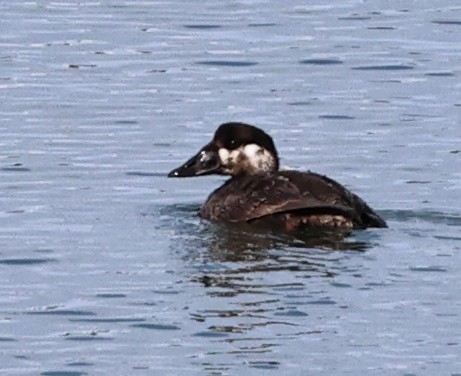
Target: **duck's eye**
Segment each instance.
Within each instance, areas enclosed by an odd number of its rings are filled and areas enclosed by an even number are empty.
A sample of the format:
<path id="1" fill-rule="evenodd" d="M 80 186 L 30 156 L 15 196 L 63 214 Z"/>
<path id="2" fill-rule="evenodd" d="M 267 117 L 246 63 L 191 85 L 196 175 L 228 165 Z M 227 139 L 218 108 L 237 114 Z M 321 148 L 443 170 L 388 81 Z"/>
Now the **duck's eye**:
<path id="1" fill-rule="evenodd" d="M 231 139 L 229 142 L 229 147 L 231 147 L 231 148 L 236 146 L 237 143 L 235 139 Z"/>

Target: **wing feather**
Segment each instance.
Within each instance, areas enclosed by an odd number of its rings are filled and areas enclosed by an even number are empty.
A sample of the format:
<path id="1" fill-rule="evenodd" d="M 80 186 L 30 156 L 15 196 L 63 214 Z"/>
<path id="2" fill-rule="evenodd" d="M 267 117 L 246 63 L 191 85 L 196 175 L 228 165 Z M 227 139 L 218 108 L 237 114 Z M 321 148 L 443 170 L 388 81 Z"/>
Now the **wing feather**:
<path id="1" fill-rule="evenodd" d="M 284 171 L 275 174 L 267 175 L 245 175 L 231 179 L 211 194 L 201 211 L 201 216 L 208 219 L 235 222 L 249 221 L 273 214 L 292 211 L 301 211 L 316 213 L 325 212 L 353 217 L 353 210 L 349 204 L 347 195 L 344 195 L 344 188 L 330 179 L 324 180 L 322 176 L 311 173 L 301 173 L 294 171 Z"/>

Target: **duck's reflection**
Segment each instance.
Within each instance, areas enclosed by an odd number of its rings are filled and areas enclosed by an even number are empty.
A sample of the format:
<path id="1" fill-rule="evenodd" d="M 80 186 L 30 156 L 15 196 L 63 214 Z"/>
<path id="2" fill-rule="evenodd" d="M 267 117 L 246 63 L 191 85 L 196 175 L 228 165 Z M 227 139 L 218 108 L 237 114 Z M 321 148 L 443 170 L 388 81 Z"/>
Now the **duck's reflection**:
<path id="1" fill-rule="evenodd" d="M 309 250 L 327 250 L 364 251 L 371 245 L 361 241 L 355 241 L 350 239 L 351 231 L 330 231 L 312 230 L 291 234 L 269 231 L 263 228 L 255 228 L 247 224 L 209 224 L 209 234 L 207 247 L 210 253 L 210 257 L 214 257 L 219 261 L 237 261 L 254 260 L 255 258 L 265 258 L 267 255 L 264 250 L 276 249 L 280 250 L 289 248 L 304 249 L 307 255 Z"/>
<path id="2" fill-rule="evenodd" d="M 358 241 L 355 233 L 339 232 L 311 232 L 299 233 L 295 236 L 241 225 L 215 224 L 200 220 L 197 215 L 198 206 L 171 206 L 161 210 L 161 226 L 174 235 L 170 250 L 183 260 L 185 274 L 200 287 L 198 295 L 200 299 L 192 300 L 188 306 L 190 319 L 199 324 L 194 336 L 204 341 L 211 339 L 207 368 L 214 367 L 220 368 L 219 357 L 237 353 L 242 357 L 269 356 L 274 348 L 299 335 L 319 335 L 321 329 L 314 328 L 304 331 L 299 319 L 309 315 L 311 304 L 336 304 L 323 287 L 329 285 L 322 282 L 345 270 L 341 258 L 350 256 L 350 252 L 363 251 L 372 245 L 367 241 Z"/>
<path id="3" fill-rule="evenodd" d="M 168 213 L 166 220 L 170 227 L 174 217 L 175 248 L 182 250 L 183 257 L 200 269 L 208 277 L 200 279 L 206 287 L 210 285 L 209 281 L 213 274 L 233 276 L 251 273 L 287 270 L 288 271 L 300 271 L 317 275 L 330 276 L 335 274 L 328 270 L 328 266 L 335 258 L 333 251 L 366 251 L 371 245 L 368 241 L 356 240 L 350 232 L 307 231 L 294 234 L 279 233 L 246 225 L 216 224 L 200 220 L 197 216 L 197 206 L 181 206 L 173 205 L 162 210 L 163 213 Z"/>

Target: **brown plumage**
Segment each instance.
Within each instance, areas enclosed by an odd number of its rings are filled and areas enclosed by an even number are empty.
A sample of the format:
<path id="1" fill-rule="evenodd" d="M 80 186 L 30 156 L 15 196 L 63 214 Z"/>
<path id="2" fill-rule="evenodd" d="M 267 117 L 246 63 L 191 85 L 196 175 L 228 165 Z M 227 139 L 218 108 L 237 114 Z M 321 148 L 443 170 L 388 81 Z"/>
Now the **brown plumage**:
<path id="1" fill-rule="evenodd" d="M 331 179 L 311 172 L 304 173 L 296 171 L 280 171 L 268 174 L 239 175 L 230 179 L 222 186 L 213 192 L 200 210 L 200 214 L 203 218 L 215 221 L 238 222 L 250 222 L 254 221 L 259 224 L 267 223 L 270 227 L 281 227 L 288 231 L 295 230 L 299 227 L 352 228 L 379 227 L 385 227 L 385 222 L 361 199 Z"/>

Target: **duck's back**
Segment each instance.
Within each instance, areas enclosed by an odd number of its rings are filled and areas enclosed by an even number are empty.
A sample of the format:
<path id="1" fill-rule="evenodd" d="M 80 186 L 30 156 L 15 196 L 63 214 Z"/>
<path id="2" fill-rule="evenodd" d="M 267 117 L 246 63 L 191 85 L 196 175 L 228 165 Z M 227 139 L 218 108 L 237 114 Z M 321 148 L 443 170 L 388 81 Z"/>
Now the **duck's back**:
<path id="1" fill-rule="evenodd" d="M 279 171 L 268 174 L 245 174 L 233 177 L 222 186 L 213 192 L 201 209 L 200 213 L 203 218 L 215 221 L 234 222 L 249 222 L 266 223 L 275 227 L 280 226 L 285 230 L 295 230 L 301 227 L 347 228 L 386 227 L 386 223 L 360 198 L 335 181 L 324 176 L 310 172 L 286 171 Z"/>

